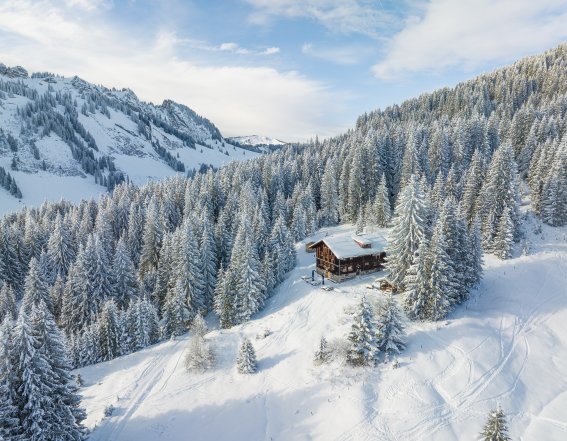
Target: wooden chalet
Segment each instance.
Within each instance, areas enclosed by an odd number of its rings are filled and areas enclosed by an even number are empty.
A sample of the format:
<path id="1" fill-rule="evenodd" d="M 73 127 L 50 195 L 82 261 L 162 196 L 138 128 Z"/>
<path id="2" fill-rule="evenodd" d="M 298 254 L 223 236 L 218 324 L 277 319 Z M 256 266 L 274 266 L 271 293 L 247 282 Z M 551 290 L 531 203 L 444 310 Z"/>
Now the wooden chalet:
<path id="1" fill-rule="evenodd" d="M 326 237 L 310 245 L 310 248 L 316 252 L 316 268 L 317 272 L 327 278 L 337 282 L 360 275 L 378 271 L 382 269 L 385 261 L 386 253 L 385 254 L 386 241 L 381 235 L 361 234 L 359 235 L 339 235 Z"/>

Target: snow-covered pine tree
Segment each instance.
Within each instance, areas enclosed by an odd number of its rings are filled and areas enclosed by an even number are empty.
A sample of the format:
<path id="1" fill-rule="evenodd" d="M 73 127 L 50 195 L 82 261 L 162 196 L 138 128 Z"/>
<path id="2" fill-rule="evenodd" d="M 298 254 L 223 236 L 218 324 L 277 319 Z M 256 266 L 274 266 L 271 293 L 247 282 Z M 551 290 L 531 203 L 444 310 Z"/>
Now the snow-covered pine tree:
<path id="1" fill-rule="evenodd" d="M 466 276 L 467 287 L 470 288 L 477 286 L 480 282 L 482 278 L 483 268 L 482 269 L 483 261 L 483 252 L 481 242 L 481 235 L 479 222 L 475 219 L 473 222 L 469 231 L 468 242 L 469 243 L 467 255 Z"/>
<path id="2" fill-rule="evenodd" d="M 518 239 L 519 229 L 519 205 L 518 178 L 512 150 L 510 144 L 503 144 L 496 151 L 491 161 L 484 185 L 483 186 L 479 204 L 482 221 L 483 245 L 487 251 L 491 251 L 495 250 L 495 241 L 501 219 L 506 207 L 508 207 L 508 215 L 511 222 L 512 235 L 514 240 Z"/>
<path id="3" fill-rule="evenodd" d="M 22 300 L 22 307 L 26 310 L 26 314 L 30 314 L 32 305 L 38 306 L 41 302 L 52 312 L 53 308 L 47 285 L 46 285 L 43 274 L 39 270 L 36 258 L 32 258 L 26 278 L 24 288 L 24 296 Z"/>
<path id="4" fill-rule="evenodd" d="M 14 324 L 11 318 L 7 317 L 4 321 L 0 320 L 0 440 L 4 440 L 8 441 L 21 439 L 21 430 L 19 416 L 19 410 L 16 404 L 18 395 L 15 374 L 15 368 L 13 365 L 13 355 L 12 351 L 13 339 L 13 330 Z"/>
<path id="5" fill-rule="evenodd" d="M 18 403 L 20 420 L 24 439 L 46 441 L 54 439 L 69 440 L 81 440 L 85 438 L 85 431 L 80 422 L 86 417 L 84 411 L 79 407 L 80 399 L 72 385 L 63 339 L 46 305 L 32 305 L 31 314 L 27 315 L 25 310 L 21 308 L 15 332 L 13 349 L 17 362 L 17 372 L 19 398 Z"/>
<path id="6" fill-rule="evenodd" d="M 205 305 L 207 310 L 209 310 L 212 304 L 217 280 L 217 252 L 213 229 L 207 221 L 203 226 L 203 231 L 200 243 L 200 258 L 202 267 L 204 286 Z M 265 238 L 267 241 L 267 234 Z"/>
<path id="7" fill-rule="evenodd" d="M 327 363 L 331 360 L 331 355 L 326 338 L 322 336 L 319 342 L 319 344 L 314 354 L 314 364 L 319 365 Z"/>
<path id="8" fill-rule="evenodd" d="M 399 354 L 405 347 L 406 341 L 404 328 L 401 313 L 391 293 L 380 306 L 378 312 L 376 321 L 377 323 L 377 347 L 384 355 L 386 360 L 394 354 Z"/>
<path id="9" fill-rule="evenodd" d="M 154 305 L 148 300 L 139 298 L 131 302 L 127 311 L 126 322 L 126 334 L 128 341 L 128 347 L 129 351 L 136 351 L 157 342 L 159 338 L 159 325 L 157 311 Z"/>
<path id="10" fill-rule="evenodd" d="M 507 259 L 512 256 L 512 252 L 514 237 L 514 224 L 511 216 L 511 212 L 508 206 L 505 206 L 504 210 L 500 218 L 497 229 L 496 235 L 494 239 L 492 248 L 494 251 L 495 255 L 501 259 Z"/>
<path id="11" fill-rule="evenodd" d="M 242 374 L 249 374 L 257 372 L 257 361 L 254 347 L 253 347 L 252 343 L 248 338 L 244 338 L 241 344 L 238 356 L 236 361 L 237 367 L 237 371 Z"/>
<path id="12" fill-rule="evenodd" d="M 339 199 L 337 190 L 336 169 L 333 160 L 328 160 L 322 177 L 321 188 L 321 207 L 319 213 L 319 221 L 321 226 L 329 226 L 337 224 L 339 220 Z"/>
<path id="13" fill-rule="evenodd" d="M 109 300 L 104 303 L 98 322 L 98 336 L 100 356 L 101 361 L 106 361 L 114 359 L 121 354 L 120 347 L 121 349 L 120 338 L 121 333 L 118 315 L 118 310 L 116 304 L 113 300 Z"/>
<path id="14" fill-rule="evenodd" d="M 469 229 L 477 215 L 478 207 L 478 200 L 483 184 L 485 173 L 485 168 L 480 151 L 476 149 L 472 158 L 471 165 L 467 171 L 464 180 L 463 196 L 461 202 L 461 209 Z"/>
<path id="15" fill-rule="evenodd" d="M 80 334 L 77 344 L 78 354 L 77 358 L 80 366 L 86 366 L 97 362 L 101 360 L 100 354 L 99 341 L 98 322 L 95 322 L 90 325 L 85 327 Z"/>
<path id="16" fill-rule="evenodd" d="M 163 227 L 160 218 L 159 208 L 156 198 L 152 197 L 146 215 L 142 238 L 142 244 L 139 268 L 139 277 L 142 282 L 148 274 L 153 273 L 157 270 L 162 243 L 163 233 Z"/>
<path id="17" fill-rule="evenodd" d="M 131 300 L 139 295 L 138 283 L 135 274 L 135 268 L 126 244 L 125 238 L 121 237 L 116 246 L 113 262 L 114 278 L 114 295 L 117 305 L 122 308 L 126 308 Z"/>
<path id="18" fill-rule="evenodd" d="M 76 253 L 76 249 L 73 243 L 67 224 L 63 219 L 59 213 L 55 219 L 49 239 L 47 247 L 47 254 L 50 264 L 52 274 L 51 276 L 53 280 L 59 275 L 65 280 L 72 263 L 75 259 Z"/>
<path id="19" fill-rule="evenodd" d="M 213 350 L 203 336 L 197 335 L 193 335 L 190 339 L 186 357 L 185 360 L 185 365 L 188 371 L 197 371 L 201 372 L 213 368 L 215 361 L 215 355 Z"/>
<path id="20" fill-rule="evenodd" d="M 17 309 L 15 297 L 13 289 L 5 282 L 0 288 L 0 324 L 7 317 L 13 320 L 17 319 Z"/>
<path id="21" fill-rule="evenodd" d="M 347 362 L 354 366 L 369 366 L 374 365 L 376 359 L 379 354 L 376 342 L 376 331 L 373 322 L 372 312 L 365 298 L 366 297 L 362 297 L 354 315 L 350 333 L 347 338 L 350 344 L 347 354 Z"/>
<path id="22" fill-rule="evenodd" d="M 456 302 L 458 292 L 455 280 L 454 270 L 447 252 L 447 245 L 444 234 L 442 222 L 438 221 L 435 227 L 431 241 L 429 253 L 430 253 L 430 274 L 428 282 L 428 301 L 426 317 L 431 320 L 440 320 L 446 316 L 452 304 Z"/>
<path id="23" fill-rule="evenodd" d="M 468 252 L 467 230 L 465 225 L 458 220 L 456 204 L 453 198 L 449 196 L 444 203 L 436 223 L 435 228 L 439 228 L 443 234 L 444 242 L 445 240 L 444 250 L 448 257 L 446 264 L 450 266 L 449 270 L 451 286 L 450 291 L 451 297 L 446 297 L 451 305 L 461 302 L 467 298 L 468 294 L 465 277 L 466 277 L 466 255 Z M 432 237 L 432 246 L 437 246 L 433 242 Z"/>
<path id="24" fill-rule="evenodd" d="M 202 315 L 201 314 L 197 314 L 194 318 L 192 322 L 190 327 L 190 331 L 192 335 L 196 335 L 204 338 L 207 332 L 208 332 L 208 328 Z"/>
<path id="25" fill-rule="evenodd" d="M 420 243 L 418 248 L 414 255 L 413 261 L 410 267 L 406 272 L 403 285 L 405 286 L 403 301 L 403 306 L 408 318 L 415 320 L 424 320 L 427 316 L 429 300 L 429 281 L 431 269 L 430 260 L 430 243 L 427 238 L 423 238 Z"/>
<path id="26" fill-rule="evenodd" d="M 219 317 L 221 328 L 230 328 L 234 323 L 234 297 L 232 289 L 233 284 L 234 284 L 232 271 L 225 271 L 222 265 L 218 272 L 217 283 L 215 288 L 214 309 Z"/>
<path id="27" fill-rule="evenodd" d="M 295 206 L 293 212 L 291 228 L 292 233 L 295 241 L 301 241 L 306 237 L 307 233 L 307 222 L 306 215 L 303 204 L 298 202 Z"/>
<path id="28" fill-rule="evenodd" d="M 265 287 L 262 277 L 262 268 L 252 236 L 246 219 L 242 219 L 240 228 L 235 241 L 230 266 L 228 270 L 234 272 L 234 286 L 230 288 L 234 290 L 234 318 L 238 324 L 250 319 L 252 315 L 258 312 L 265 299 Z"/>
<path id="29" fill-rule="evenodd" d="M 180 242 L 173 270 L 174 279 L 179 283 L 184 291 L 188 309 L 191 319 L 197 312 L 206 312 L 205 284 L 204 275 L 202 269 L 201 259 L 199 254 L 198 243 L 190 223 L 187 219 L 181 228 L 179 238 Z"/>
<path id="30" fill-rule="evenodd" d="M 188 324 L 192 316 L 187 305 L 187 295 L 181 280 L 177 280 L 175 287 L 168 292 L 163 311 L 163 334 L 165 338 L 179 336 L 186 332 L 188 328 Z"/>
<path id="31" fill-rule="evenodd" d="M 83 258 L 83 265 L 78 266 L 79 274 L 76 275 L 80 283 L 84 284 L 85 294 L 89 312 L 90 319 L 99 312 L 102 305 L 106 300 L 114 297 L 114 282 L 112 276 L 112 270 L 108 255 L 98 235 L 96 233 L 89 236 Z"/>
<path id="32" fill-rule="evenodd" d="M 486 423 L 480 435 L 483 441 L 508 441 L 511 439 L 508 435 L 508 429 L 505 416 L 499 404 L 495 410 L 491 411 L 489 415 Z"/>
<path id="33" fill-rule="evenodd" d="M 18 231 L 9 225 L 5 219 L 1 219 L 0 222 L 0 280 L 10 285 L 15 291 L 17 299 L 21 298 L 21 295 L 25 273 L 21 267 L 20 260 L 18 256 L 16 237 L 13 233 Z"/>
<path id="34" fill-rule="evenodd" d="M 60 319 L 62 311 L 65 285 L 63 280 L 61 276 L 57 276 L 49 292 L 50 299 L 53 306 L 53 314 L 57 322 Z"/>
<path id="35" fill-rule="evenodd" d="M 418 179 L 414 176 L 412 176 L 400 195 L 396 210 L 396 214 L 394 219 L 388 253 L 388 267 L 390 270 L 390 279 L 393 284 L 402 288 L 406 273 L 413 262 L 413 257 L 421 241 L 428 235 L 429 227 L 427 223 L 428 209 L 425 197 L 420 189 Z"/>
<path id="36" fill-rule="evenodd" d="M 368 218 L 368 222 L 371 226 L 381 228 L 387 227 L 391 219 L 391 206 L 389 198 L 385 175 L 383 173 L 377 189 L 376 195 L 372 203 L 370 212 Z"/>

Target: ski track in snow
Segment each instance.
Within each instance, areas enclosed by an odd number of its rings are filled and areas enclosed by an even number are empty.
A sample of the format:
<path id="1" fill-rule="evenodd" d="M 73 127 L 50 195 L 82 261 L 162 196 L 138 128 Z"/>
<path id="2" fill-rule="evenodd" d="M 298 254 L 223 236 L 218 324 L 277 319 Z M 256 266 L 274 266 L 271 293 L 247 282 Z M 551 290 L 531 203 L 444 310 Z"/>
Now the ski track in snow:
<path id="1" fill-rule="evenodd" d="M 133 384 L 131 389 L 126 396 L 121 397 L 116 407 L 115 414 L 111 417 L 106 419 L 101 426 L 96 429 L 91 435 L 89 439 L 92 441 L 119 441 L 122 433 L 131 418 L 144 401 L 156 388 L 159 384 L 161 380 L 164 380 L 160 390 L 161 391 L 166 387 L 169 379 L 177 366 L 182 353 L 178 358 L 169 376 L 164 378 L 164 373 L 171 360 L 161 354 L 157 354 L 151 361 Z M 182 340 L 176 340 L 171 346 L 168 352 L 174 354 L 177 347 Z M 120 412 L 116 414 L 116 409 Z"/>

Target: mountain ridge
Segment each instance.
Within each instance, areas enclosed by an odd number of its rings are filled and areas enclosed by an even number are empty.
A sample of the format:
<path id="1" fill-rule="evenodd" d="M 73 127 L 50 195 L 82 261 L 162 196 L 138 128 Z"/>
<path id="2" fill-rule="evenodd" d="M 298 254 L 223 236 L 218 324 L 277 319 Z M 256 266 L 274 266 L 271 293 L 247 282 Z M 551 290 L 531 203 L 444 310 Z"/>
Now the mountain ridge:
<path id="1" fill-rule="evenodd" d="M 127 180 L 139 185 L 150 179 L 160 179 L 181 173 L 190 174 L 221 166 L 233 160 L 251 159 L 268 150 L 252 145 L 234 145 L 224 138 L 216 125 L 187 106 L 169 99 L 157 104 L 141 101 L 131 89 L 118 89 L 92 84 L 77 76 L 66 77 L 47 72 L 28 73 L 22 66 L 9 67 L 0 62 L 0 166 L 11 175 L 11 181 L 0 183 L 0 204 L 3 212 L 14 210 L 25 204 L 37 205 L 44 200 L 88 198 Z M 17 200 L 18 191 L 9 191 L 14 182 L 23 197 Z M 81 191 L 70 190 L 70 187 L 81 187 Z"/>

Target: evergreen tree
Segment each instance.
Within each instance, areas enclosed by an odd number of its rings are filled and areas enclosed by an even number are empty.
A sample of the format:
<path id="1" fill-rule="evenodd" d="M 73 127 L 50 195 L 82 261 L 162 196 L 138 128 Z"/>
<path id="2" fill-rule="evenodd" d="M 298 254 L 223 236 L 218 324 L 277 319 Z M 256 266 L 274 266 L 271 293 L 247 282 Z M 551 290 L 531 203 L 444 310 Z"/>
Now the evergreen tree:
<path id="1" fill-rule="evenodd" d="M 159 325 L 157 311 L 153 304 L 149 301 L 145 299 L 138 299 L 131 302 L 127 311 L 126 324 L 128 343 L 128 349 L 131 351 L 136 351 L 157 342 L 159 338 Z"/>
<path id="2" fill-rule="evenodd" d="M 202 372 L 211 368 L 214 366 L 215 360 L 214 352 L 203 336 L 198 335 L 194 335 L 190 338 L 188 350 L 185 361 L 186 368 L 190 371 L 198 371 Z"/>
<path id="3" fill-rule="evenodd" d="M 143 231 L 143 244 L 141 249 L 141 253 L 139 267 L 139 275 L 142 282 L 148 274 L 153 273 L 157 270 L 162 242 L 163 234 L 163 228 L 160 219 L 158 204 L 154 197 L 152 198 L 149 205 Z"/>
<path id="4" fill-rule="evenodd" d="M 173 275 L 176 281 L 180 283 L 185 294 L 187 304 L 191 319 L 196 313 L 206 311 L 205 282 L 198 248 L 198 244 L 194 235 L 190 224 L 187 220 L 182 227 L 178 253 L 173 271 Z"/>
<path id="5" fill-rule="evenodd" d="M 49 296 L 51 300 L 51 304 L 53 305 L 53 315 L 57 321 L 61 317 L 63 304 L 64 292 L 65 285 L 61 276 L 57 276 L 53 285 L 49 291 Z"/>
<path id="6" fill-rule="evenodd" d="M 2 323 L 6 317 L 12 320 L 15 320 L 17 316 L 17 310 L 15 296 L 12 288 L 5 282 L 0 288 L 0 323 Z"/>
<path id="7" fill-rule="evenodd" d="M 488 251 L 492 251 L 496 249 L 495 241 L 498 233 L 499 225 L 503 222 L 501 219 L 508 207 L 507 215 L 511 223 L 511 232 L 514 240 L 518 238 L 519 230 L 519 214 L 518 207 L 519 205 L 518 182 L 516 167 L 510 145 L 507 144 L 500 147 L 495 153 L 490 164 L 485 183 L 482 189 L 480 207 L 480 211 L 483 218 L 483 224 L 482 228 L 483 238 L 483 245 Z"/>
<path id="8" fill-rule="evenodd" d="M 67 224 L 59 214 L 55 218 L 52 231 L 49 237 L 49 241 L 47 247 L 47 254 L 51 269 L 51 276 L 54 280 L 58 274 L 60 276 L 65 280 L 72 263 L 74 261 L 76 253 L 76 249 L 73 244 L 72 239 Z"/>
<path id="9" fill-rule="evenodd" d="M 63 440 L 81 440 L 85 438 L 85 432 L 81 424 L 86 414 L 79 407 L 80 400 L 72 384 L 62 336 L 57 328 L 49 311 L 45 305 L 32 305 L 31 314 L 27 315 L 23 308 L 20 312 L 15 333 L 14 353 L 17 354 L 17 369 L 19 401 L 19 413 L 24 439 L 46 441 L 54 439 Z"/>
<path id="10" fill-rule="evenodd" d="M 499 405 L 498 405 L 496 410 L 491 411 L 489 415 L 488 419 L 480 435 L 483 441 L 508 441 L 511 439 L 508 435 L 508 430 L 505 416 L 502 410 Z"/>
<path id="11" fill-rule="evenodd" d="M 17 250 L 17 244 L 15 240 L 15 236 L 12 233 L 12 229 L 8 223 L 4 220 L 0 220 L 0 280 L 8 284 L 14 289 L 17 298 L 21 298 L 21 293 L 23 277 L 25 274 L 20 266 L 20 261 Z"/>
<path id="12" fill-rule="evenodd" d="M 246 337 L 242 342 L 237 359 L 237 369 L 239 373 L 244 374 L 249 374 L 257 372 L 257 363 L 255 351 L 251 341 Z"/>
<path id="13" fill-rule="evenodd" d="M 390 240 L 388 266 L 390 270 L 390 279 L 393 284 L 397 286 L 403 284 L 406 273 L 413 262 L 413 258 L 419 244 L 428 233 L 429 226 L 427 224 L 428 208 L 425 197 L 419 188 L 419 184 L 415 176 L 412 176 L 399 197 L 399 201 L 396 210 L 396 215 L 393 221 L 393 228 Z"/>
<path id="14" fill-rule="evenodd" d="M 121 334 L 117 307 L 113 300 L 109 300 L 104 303 L 97 326 L 99 343 L 98 346 L 101 361 L 106 361 L 114 359 L 121 354 L 120 348 L 121 346 L 119 338 Z"/>
<path id="15" fill-rule="evenodd" d="M 379 308 L 377 320 L 377 347 L 387 358 L 394 354 L 399 354 L 405 347 L 406 340 L 401 314 L 395 301 L 391 293 Z"/>
<path id="16" fill-rule="evenodd" d="M 329 350 L 327 341 L 324 336 L 322 336 L 319 343 L 318 347 L 314 354 L 314 364 L 319 365 L 327 363 L 331 360 L 331 354 Z"/>
<path id="17" fill-rule="evenodd" d="M 412 319 L 423 320 L 427 317 L 429 300 L 429 287 L 428 285 L 431 273 L 430 252 L 430 247 L 429 242 L 426 237 L 420 242 L 419 247 L 414 255 L 413 261 L 405 276 L 403 284 L 405 288 L 403 302 L 403 306 L 408 318 Z"/>
<path id="18" fill-rule="evenodd" d="M 438 222 L 434 231 L 430 248 L 430 276 L 428 282 L 428 298 L 427 318 L 431 320 L 439 320 L 445 317 L 449 310 L 451 305 L 457 301 L 458 291 L 458 286 L 455 281 L 455 275 L 449 256 L 446 251 L 447 249 L 442 223 Z"/>
<path id="19" fill-rule="evenodd" d="M 113 261 L 114 279 L 114 296 L 119 307 L 125 308 L 133 298 L 138 296 L 138 284 L 135 275 L 135 269 L 129 253 L 126 247 L 126 241 L 122 236 L 117 244 Z"/>
<path id="20" fill-rule="evenodd" d="M 321 188 L 321 207 L 319 212 L 320 224 L 322 226 L 329 226 L 337 224 L 339 220 L 339 200 L 337 188 L 336 171 L 333 160 L 328 160 L 322 177 Z"/>
<path id="21" fill-rule="evenodd" d="M 387 189 L 385 175 L 383 174 L 378 187 L 375 198 L 371 206 L 370 213 L 368 217 L 368 222 L 371 226 L 375 226 L 379 228 L 387 227 L 391 219 L 391 207 Z"/>
<path id="22" fill-rule="evenodd" d="M 174 289 L 169 292 L 164 305 L 163 318 L 164 326 L 163 333 L 165 337 L 172 337 L 179 336 L 186 332 L 191 316 L 186 302 L 187 298 L 185 290 L 181 280 L 177 280 Z"/>
<path id="23" fill-rule="evenodd" d="M 246 220 L 243 220 L 236 239 L 231 259 L 231 263 L 228 271 L 234 274 L 234 311 L 234 318 L 238 324 L 250 319 L 252 315 L 258 312 L 263 303 L 265 294 L 265 287 L 263 283 L 261 263 L 258 257 L 255 244 L 252 237 Z M 227 278 L 231 280 L 232 276 Z"/>
<path id="24" fill-rule="evenodd" d="M 480 282 L 482 278 L 483 268 L 482 269 L 483 261 L 483 252 L 481 242 L 481 236 L 479 223 L 476 219 L 473 223 L 469 232 L 468 243 L 469 243 L 467 255 L 466 276 L 467 287 L 470 288 L 477 286 Z"/>
<path id="25" fill-rule="evenodd" d="M 226 271 L 221 267 L 218 274 L 217 283 L 215 288 L 214 309 L 219 316 L 221 328 L 229 328 L 235 324 L 235 317 L 234 292 L 232 288 L 235 278 L 232 271 Z"/>
<path id="26" fill-rule="evenodd" d="M 110 262 L 108 259 L 108 255 L 98 235 L 93 234 L 88 238 L 86 247 L 84 251 L 84 265 L 79 266 L 79 277 L 85 285 L 86 293 L 88 300 L 91 304 L 94 311 L 99 312 L 101 306 L 107 299 L 114 298 L 114 282 L 112 278 L 112 271 Z"/>
<path id="27" fill-rule="evenodd" d="M 49 294 L 48 288 L 44 280 L 43 275 L 38 268 L 37 259 L 32 258 L 27 276 L 25 281 L 24 292 L 24 296 L 22 302 L 22 306 L 28 314 L 30 313 L 33 305 L 38 306 L 42 303 L 51 311 L 53 311 L 53 307 L 51 302 L 51 298 Z"/>
<path id="28" fill-rule="evenodd" d="M 3 321 L 0 320 L 0 439 L 11 440 L 16 440 L 20 439 L 21 431 L 17 404 L 16 406 L 18 396 L 16 388 L 15 368 L 13 364 L 13 354 L 12 348 L 13 342 L 13 328 L 14 324 L 9 316 Z"/>
<path id="29" fill-rule="evenodd" d="M 217 258 L 216 245 L 213 231 L 208 222 L 203 225 L 203 232 L 201 238 L 200 260 L 201 260 L 204 288 L 205 306 L 207 310 L 209 310 L 213 300 L 217 279 Z M 263 234 L 263 235 L 267 241 L 267 234 Z"/>
<path id="30" fill-rule="evenodd" d="M 494 239 L 493 249 L 497 257 L 501 259 L 507 259 L 511 257 L 512 253 L 514 230 L 514 226 L 509 207 L 506 206 L 503 212 L 499 222 L 496 235 Z"/>
<path id="31" fill-rule="evenodd" d="M 373 365 L 378 354 L 378 349 L 376 343 L 376 332 L 373 324 L 373 320 L 371 310 L 365 298 L 363 296 L 354 315 L 351 330 L 348 336 L 348 340 L 350 344 L 347 354 L 347 362 L 354 366 L 368 366 Z"/>
<path id="32" fill-rule="evenodd" d="M 190 332 L 194 335 L 196 335 L 204 338 L 208 330 L 207 326 L 202 315 L 198 314 L 194 317 L 190 327 Z"/>

